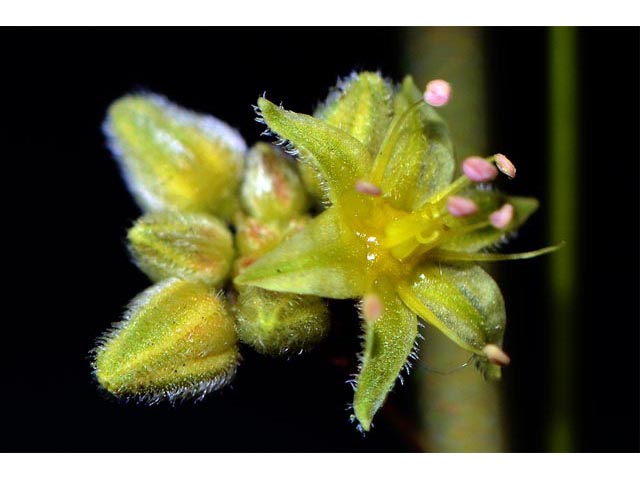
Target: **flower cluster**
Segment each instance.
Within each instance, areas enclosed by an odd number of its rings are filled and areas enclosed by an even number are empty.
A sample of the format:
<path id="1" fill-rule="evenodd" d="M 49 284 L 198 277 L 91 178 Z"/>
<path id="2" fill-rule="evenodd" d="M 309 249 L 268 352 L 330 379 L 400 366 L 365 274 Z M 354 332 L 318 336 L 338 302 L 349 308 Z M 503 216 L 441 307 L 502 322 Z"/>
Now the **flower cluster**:
<path id="1" fill-rule="evenodd" d="M 309 199 L 293 160 L 271 145 L 259 143 L 249 150 L 237 132 L 215 118 L 190 112 L 156 95 L 137 95 L 121 98 L 110 107 L 104 130 L 129 187 L 145 214 L 128 231 L 129 250 L 136 264 L 155 284 L 133 300 L 122 321 L 101 338 L 95 352 L 94 366 L 96 378 L 103 387 L 118 397 L 133 398 L 150 403 L 193 397 L 198 398 L 228 383 L 233 377 L 240 359 L 238 340 L 263 353 L 273 355 L 305 350 L 323 338 L 328 333 L 329 319 L 326 302 L 315 296 L 273 292 L 257 287 L 231 287 L 228 282 L 285 238 L 300 230 L 308 221 Z"/>
<path id="2" fill-rule="evenodd" d="M 283 155 L 268 145 L 258 145 L 247 154 L 241 137 L 214 118 L 195 115 L 154 96 L 128 97 L 113 105 L 105 128 L 132 191 L 147 212 L 128 233 L 135 261 L 152 280 L 161 282 L 135 300 L 124 321 L 97 349 L 96 374 L 101 384 L 114 394 L 168 398 L 187 393 L 199 395 L 227 382 L 240 359 L 235 337 L 265 353 L 282 353 L 314 344 L 327 333 L 329 319 L 324 299 L 358 299 L 365 340 L 355 384 L 354 417 L 365 432 L 400 374 L 415 356 L 419 319 L 428 322 L 475 356 L 477 365 L 487 379 L 498 379 L 509 360 L 502 347 L 506 316 L 503 298 L 496 283 L 476 262 L 529 257 L 548 252 L 551 248 L 520 254 L 500 254 L 487 251 L 519 227 L 538 206 L 536 199 L 509 196 L 487 186 L 501 172 L 513 179 L 517 169 L 503 154 L 468 158 L 457 164 L 446 125 L 435 110 L 449 101 L 452 92 L 449 83 L 436 79 L 421 93 L 408 76 L 400 85 L 393 85 L 376 73 L 364 72 L 344 79 L 312 116 L 288 111 L 261 97 L 258 101 L 259 120 L 300 159 L 301 177 Z M 310 203 L 307 191 L 318 200 L 316 217 L 306 215 Z M 237 292 L 237 301 L 228 302 L 220 289 Z M 235 223 L 235 243 L 228 227 L 229 221 Z"/>

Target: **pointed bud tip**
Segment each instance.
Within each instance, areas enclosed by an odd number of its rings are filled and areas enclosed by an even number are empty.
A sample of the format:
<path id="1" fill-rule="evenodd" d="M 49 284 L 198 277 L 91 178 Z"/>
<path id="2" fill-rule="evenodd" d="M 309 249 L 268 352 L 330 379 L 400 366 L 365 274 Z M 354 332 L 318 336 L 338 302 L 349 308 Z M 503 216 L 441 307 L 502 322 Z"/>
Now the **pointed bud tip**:
<path id="1" fill-rule="evenodd" d="M 427 83 L 424 94 L 424 98 L 425 102 L 434 107 L 440 107 L 445 105 L 450 101 L 452 89 L 450 84 L 444 80 L 440 79 L 436 79 Z"/>
<path id="2" fill-rule="evenodd" d="M 504 229 L 510 224 L 513 219 L 514 213 L 514 209 L 512 205 L 507 203 L 505 204 L 499 209 L 490 214 L 489 219 L 491 225 L 498 229 Z"/>
<path id="3" fill-rule="evenodd" d="M 475 156 L 466 158 L 462 165 L 463 173 L 472 181 L 478 183 L 494 180 L 498 173 L 496 167 L 481 157 Z"/>
<path id="4" fill-rule="evenodd" d="M 367 181 L 360 180 L 356 182 L 355 189 L 360 193 L 372 196 L 380 196 L 382 193 L 381 189 L 377 186 Z"/>
<path id="5" fill-rule="evenodd" d="M 372 323 L 379 319 L 383 312 L 384 307 L 382 301 L 378 295 L 374 294 L 368 294 L 363 297 L 362 302 L 362 315 L 366 322 Z"/>
<path id="6" fill-rule="evenodd" d="M 478 211 L 478 207 L 475 202 L 470 199 L 464 197 L 456 196 L 450 196 L 447 200 L 446 208 L 451 215 L 455 217 L 464 217 L 469 216 L 474 214 Z"/>
<path id="7" fill-rule="evenodd" d="M 486 356 L 490 363 L 500 366 L 505 366 L 509 365 L 511 361 L 509 356 L 497 345 L 493 344 L 486 344 L 482 350 Z"/>
<path id="8" fill-rule="evenodd" d="M 516 174 L 516 167 L 505 155 L 501 154 L 496 154 L 494 158 L 498 169 L 504 174 L 510 178 L 515 178 Z"/>

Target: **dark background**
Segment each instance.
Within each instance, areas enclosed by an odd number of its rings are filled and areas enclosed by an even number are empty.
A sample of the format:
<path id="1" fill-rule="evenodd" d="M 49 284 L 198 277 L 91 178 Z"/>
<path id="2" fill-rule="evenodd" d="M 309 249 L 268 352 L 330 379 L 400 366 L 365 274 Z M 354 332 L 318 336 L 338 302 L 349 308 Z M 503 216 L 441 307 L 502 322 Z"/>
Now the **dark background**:
<path id="1" fill-rule="evenodd" d="M 345 384 L 358 348 L 358 327 L 347 302 L 333 306 L 338 314 L 329 341 L 313 353 L 287 360 L 264 358 L 244 348 L 244 361 L 232 386 L 196 404 L 147 407 L 117 402 L 100 393 L 91 376 L 89 352 L 99 334 L 117 319 L 128 301 L 149 283 L 130 262 L 124 244 L 125 231 L 139 213 L 106 149 L 100 128 L 108 104 L 123 94 L 142 87 L 162 93 L 186 107 L 213 114 L 239 129 L 249 143 L 256 141 L 262 128 L 253 121 L 252 103 L 263 92 L 295 111 L 309 112 L 338 78 L 354 69 L 377 69 L 399 81 L 405 73 L 400 63 L 401 29 L 330 28 L 261 29 L 219 28 L 214 29 L 85 29 L 3 30 L 1 159 L 3 167 L 4 306 L 0 371 L 0 451 L 412 451 L 403 434 L 382 413 L 373 432 L 362 438 L 348 421 L 346 409 L 352 390 Z M 593 28 L 580 30 L 580 211 L 580 298 L 574 307 L 577 321 L 574 398 L 579 451 L 639 451 L 638 285 L 639 29 Z M 489 28 L 492 146 L 517 158 L 541 162 L 511 192 L 541 197 L 543 206 L 517 239 L 512 252 L 546 245 L 545 199 L 547 139 L 546 65 L 547 29 Z M 517 360 L 506 370 L 505 387 L 510 404 L 512 450 L 544 451 L 544 423 L 548 416 L 548 360 L 544 342 L 548 331 L 546 260 L 505 265 L 501 277 L 516 279 L 503 286 L 510 314 L 520 320 L 509 325 L 506 344 Z M 526 123 L 511 121 L 514 109 L 527 109 Z"/>

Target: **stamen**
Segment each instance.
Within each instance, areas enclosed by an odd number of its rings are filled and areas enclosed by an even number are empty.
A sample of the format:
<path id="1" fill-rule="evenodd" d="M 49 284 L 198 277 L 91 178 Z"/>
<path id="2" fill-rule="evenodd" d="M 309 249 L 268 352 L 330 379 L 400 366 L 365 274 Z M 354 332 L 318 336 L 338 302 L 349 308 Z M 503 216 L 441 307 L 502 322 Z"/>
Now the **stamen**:
<path id="1" fill-rule="evenodd" d="M 487 262 L 530 259 L 556 251 L 564 245 L 564 241 L 555 245 L 531 251 L 518 253 L 502 253 L 480 252 L 466 252 L 454 251 L 443 249 L 433 249 L 431 252 L 431 257 L 436 260 L 449 261 L 474 262 Z"/>
<path id="2" fill-rule="evenodd" d="M 362 304 L 362 313 L 364 320 L 368 323 L 372 323 L 379 319 L 383 312 L 384 306 L 379 296 L 375 294 L 368 294 L 363 297 Z"/>
<path id="3" fill-rule="evenodd" d="M 472 181 L 478 183 L 494 180 L 497 175 L 497 169 L 493 165 L 482 158 L 477 156 L 467 157 L 462 164 L 462 168 L 465 175 L 467 177 Z"/>
<path id="4" fill-rule="evenodd" d="M 494 157 L 497 166 L 500 171 L 504 174 L 510 178 L 514 178 L 516 174 L 516 168 L 512 162 L 508 158 L 502 154 L 496 154 Z"/>
<path id="5" fill-rule="evenodd" d="M 456 196 L 450 196 L 447 200 L 447 209 L 450 214 L 455 217 L 464 217 L 469 216 L 475 214 L 478 210 L 478 206 L 470 199 L 464 197 Z"/>
<path id="6" fill-rule="evenodd" d="M 498 229 L 504 229 L 510 224 L 513 219 L 514 213 L 514 209 L 512 205 L 507 203 L 505 204 L 499 209 L 490 214 L 489 219 L 491 225 Z"/>
<path id="7" fill-rule="evenodd" d="M 481 349 L 491 363 L 496 365 L 503 366 L 509 365 L 511 360 L 507 354 L 498 346 L 494 344 L 487 344 Z"/>
<path id="8" fill-rule="evenodd" d="M 439 79 L 428 82 L 426 86 L 424 97 L 425 102 L 434 107 L 440 107 L 445 105 L 449 102 L 451 95 L 451 87 L 449 83 L 444 80 Z"/>
<path id="9" fill-rule="evenodd" d="M 373 196 L 379 196 L 383 193 L 380 188 L 372 183 L 362 180 L 358 180 L 355 185 L 355 189 L 360 193 Z"/>

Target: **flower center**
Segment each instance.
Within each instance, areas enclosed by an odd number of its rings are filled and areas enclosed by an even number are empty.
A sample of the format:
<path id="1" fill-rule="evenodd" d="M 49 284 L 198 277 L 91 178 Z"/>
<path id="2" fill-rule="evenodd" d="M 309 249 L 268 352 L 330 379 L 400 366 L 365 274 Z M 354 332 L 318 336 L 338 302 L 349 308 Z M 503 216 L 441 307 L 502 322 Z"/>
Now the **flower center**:
<path id="1" fill-rule="evenodd" d="M 382 241 L 382 246 L 388 249 L 393 256 L 399 260 L 404 260 L 411 256 L 420 255 L 435 247 L 451 230 L 443 220 L 443 213 L 439 204 L 429 202 L 420 210 L 412 213 L 397 220 L 389 222 L 384 229 L 384 237 Z"/>
<path id="2" fill-rule="evenodd" d="M 417 210 L 410 213 L 397 211 L 385 201 L 383 191 L 379 188 L 391 157 L 394 146 L 402 135 L 404 125 L 413 113 L 417 111 L 425 103 L 421 100 L 414 103 L 393 122 L 385 139 L 383 147 L 375 158 L 369 177 L 356 182 L 355 190 L 371 199 L 373 208 L 372 216 L 378 220 L 368 219 L 372 223 L 377 223 L 381 228 L 379 246 L 385 249 L 396 259 L 402 262 L 411 259 L 417 259 L 443 242 L 457 236 L 492 225 L 496 228 L 503 229 L 510 223 L 513 217 L 513 206 L 506 204 L 487 218 L 473 217 L 478 211 L 478 206 L 470 199 L 456 195 L 474 183 L 485 183 L 494 179 L 499 170 L 512 179 L 515 175 L 516 168 L 504 155 L 498 154 L 488 159 L 477 157 L 469 157 L 462 164 L 463 174 L 449 185 L 436 193 L 423 205 Z M 384 218 L 380 221 L 381 212 L 394 212 Z M 461 217 L 470 217 L 468 222 L 454 221 Z"/>

